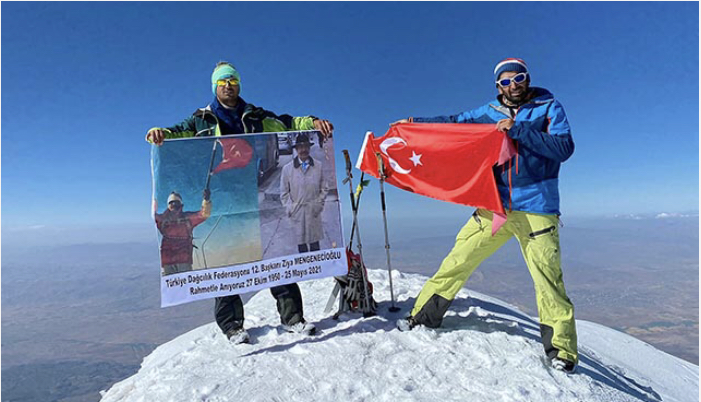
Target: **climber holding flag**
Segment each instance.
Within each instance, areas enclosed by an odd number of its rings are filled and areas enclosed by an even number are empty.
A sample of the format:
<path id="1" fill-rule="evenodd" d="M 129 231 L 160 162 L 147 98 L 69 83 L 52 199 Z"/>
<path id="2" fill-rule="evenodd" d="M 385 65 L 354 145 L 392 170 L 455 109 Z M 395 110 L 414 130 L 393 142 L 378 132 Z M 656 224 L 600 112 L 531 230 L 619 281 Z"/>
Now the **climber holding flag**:
<path id="1" fill-rule="evenodd" d="M 183 212 L 184 205 L 181 195 L 174 191 L 168 197 L 166 210 L 161 214 L 154 211 L 156 225 L 162 237 L 160 249 L 161 259 L 162 275 L 168 275 L 181 272 L 191 271 L 193 262 L 193 229 L 211 216 L 212 205 L 208 188 L 203 191 L 202 208 L 197 212 Z"/>

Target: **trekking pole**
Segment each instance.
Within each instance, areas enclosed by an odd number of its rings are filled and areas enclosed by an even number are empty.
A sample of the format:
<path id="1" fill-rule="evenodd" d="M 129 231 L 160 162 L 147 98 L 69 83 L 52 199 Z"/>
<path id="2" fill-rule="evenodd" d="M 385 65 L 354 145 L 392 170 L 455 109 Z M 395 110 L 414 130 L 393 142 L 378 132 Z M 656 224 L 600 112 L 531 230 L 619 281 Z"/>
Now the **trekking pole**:
<path id="1" fill-rule="evenodd" d="M 363 309 L 363 316 L 368 317 L 375 314 L 370 309 L 371 307 L 367 283 L 368 283 L 364 265 L 364 261 L 362 251 L 362 246 L 358 221 L 358 211 L 354 195 L 352 181 L 352 166 L 348 150 L 343 150 L 343 152 L 346 164 L 346 177 L 343 181 L 344 185 L 347 181 L 349 184 L 351 205 L 353 213 L 353 220 L 355 227 L 355 232 L 357 239 L 358 247 L 361 263 L 361 273 L 365 297 L 365 305 Z"/>
<path id="2" fill-rule="evenodd" d="M 204 262 L 204 268 L 208 268 L 206 261 L 205 246 L 207 242 L 211 235 L 217 227 L 222 219 L 225 215 L 220 215 L 216 222 L 210 231 L 205 238 L 201 245 L 202 249 L 201 250 Z"/>
<path id="3" fill-rule="evenodd" d="M 392 271 L 390 259 L 390 246 L 388 238 L 388 232 L 386 212 L 386 208 L 384 186 L 384 182 L 386 177 L 384 165 L 380 153 L 376 152 L 375 154 L 378 162 L 378 174 L 380 182 L 381 202 L 384 223 L 385 245 L 387 260 L 387 266 L 389 275 L 389 279 L 391 300 L 391 305 L 389 309 L 390 312 L 397 312 L 401 309 L 395 305 L 395 302 L 393 290 L 393 286 Z"/>

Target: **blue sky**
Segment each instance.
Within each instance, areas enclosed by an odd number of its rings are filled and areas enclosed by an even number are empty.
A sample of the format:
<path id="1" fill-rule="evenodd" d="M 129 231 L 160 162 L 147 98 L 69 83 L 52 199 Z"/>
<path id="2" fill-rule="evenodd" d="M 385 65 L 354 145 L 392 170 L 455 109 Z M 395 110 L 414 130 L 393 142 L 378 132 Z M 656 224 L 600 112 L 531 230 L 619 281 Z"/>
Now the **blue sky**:
<path id="1" fill-rule="evenodd" d="M 150 149 L 143 139 L 146 129 L 178 122 L 212 99 L 209 77 L 214 64 L 221 59 L 235 63 L 242 76 L 242 98 L 276 112 L 297 115 L 312 114 L 330 119 L 336 127 L 337 172 L 344 174 L 339 150 L 348 149 L 355 158 L 367 129 L 382 135 L 390 122 L 403 117 L 451 114 L 481 106 L 496 95 L 491 70 L 504 57 L 521 57 L 529 63 L 533 84 L 550 89 L 567 111 L 576 145 L 575 155 L 561 167 L 561 209 L 564 215 L 698 211 L 699 134 L 698 3 L 509 3 L 232 3 L 14 3 L 2 2 L 2 230 L 26 227 L 150 222 L 151 190 Z M 446 215 L 466 218 L 471 210 L 388 188 L 388 207 L 393 218 Z M 367 214 L 380 214 L 373 199 Z M 373 184 L 367 197 L 374 199 L 378 186 Z"/>

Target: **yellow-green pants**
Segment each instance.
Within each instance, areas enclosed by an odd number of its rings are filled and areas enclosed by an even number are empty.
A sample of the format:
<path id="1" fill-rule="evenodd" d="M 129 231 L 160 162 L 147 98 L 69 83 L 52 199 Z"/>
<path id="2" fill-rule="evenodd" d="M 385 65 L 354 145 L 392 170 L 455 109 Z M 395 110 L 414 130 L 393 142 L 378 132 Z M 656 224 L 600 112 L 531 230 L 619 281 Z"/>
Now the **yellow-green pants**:
<path id="1" fill-rule="evenodd" d="M 507 221 L 493 237 L 491 233 L 492 221 L 492 213 L 485 210 L 478 210 L 462 229 L 457 236 L 455 245 L 432 278 L 427 281 L 417 298 L 411 314 L 418 322 L 431 327 L 439 326 L 446 311 L 455 296 L 480 263 L 506 243 L 514 235 L 520 244 L 522 253 L 534 283 L 543 344 L 547 355 L 551 358 L 557 356 L 574 362 L 578 362 L 577 340 L 573 306 L 566 293 L 562 276 L 558 228 L 558 217 L 554 215 L 545 215 L 515 211 L 509 212 Z"/>

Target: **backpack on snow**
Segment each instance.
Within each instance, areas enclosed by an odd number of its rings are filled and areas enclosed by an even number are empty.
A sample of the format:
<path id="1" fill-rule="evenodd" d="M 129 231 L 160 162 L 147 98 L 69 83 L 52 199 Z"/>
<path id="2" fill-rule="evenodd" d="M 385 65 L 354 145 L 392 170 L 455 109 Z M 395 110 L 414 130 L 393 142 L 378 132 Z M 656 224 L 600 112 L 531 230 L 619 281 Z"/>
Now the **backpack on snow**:
<path id="1" fill-rule="evenodd" d="M 369 304 L 369 308 L 366 308 L 365 286 L 363 282 L 363 277 L 367 278 L 367 270 L 361 260 L 360 256 L 347 249 L 347 253 L 349 270 L 347 275 L 334 278 L 337 280 L 336 288 L 340 288 L 341 293 L 339 309 L 333 318 L 338 318 L 338 316 L 344 312 L 362 312 L 367 315 L 376 313 L 377 304 L 373 297 L 373 285 L 369 280 L 366 282 L 367 286 Z M 329 301 L 332 303 L 338 293 L 338 289 L 334 289 Z"/>

